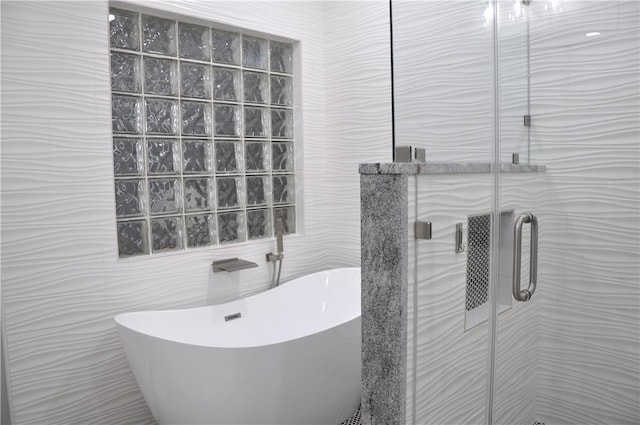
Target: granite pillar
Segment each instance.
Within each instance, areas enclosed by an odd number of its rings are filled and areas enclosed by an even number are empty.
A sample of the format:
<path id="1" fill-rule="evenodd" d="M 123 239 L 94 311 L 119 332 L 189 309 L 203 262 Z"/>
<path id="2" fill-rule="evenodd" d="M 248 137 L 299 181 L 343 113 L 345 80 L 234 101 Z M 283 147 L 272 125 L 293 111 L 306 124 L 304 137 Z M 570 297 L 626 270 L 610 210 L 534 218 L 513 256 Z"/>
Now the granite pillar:
<path id="1" fill-rule="evenodd" d="M 407 174 L 361 174 L 361 244 L 362 278 L 362 423 L 366 425 L 404 425 L 406 421 L 406 374 L 407 320 L 408 220 L 408 185 Z"/>

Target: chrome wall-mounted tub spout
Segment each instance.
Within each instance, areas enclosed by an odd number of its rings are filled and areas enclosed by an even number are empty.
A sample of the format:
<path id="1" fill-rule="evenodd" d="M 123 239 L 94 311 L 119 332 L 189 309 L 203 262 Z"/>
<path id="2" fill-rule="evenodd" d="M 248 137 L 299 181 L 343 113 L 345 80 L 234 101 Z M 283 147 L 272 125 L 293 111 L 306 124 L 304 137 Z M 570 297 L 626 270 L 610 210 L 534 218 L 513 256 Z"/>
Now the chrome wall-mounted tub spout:
<path id="1" fill-rule="evenodd" d="M 273 268 L 273 272 L 271 284 L 270 289 L 279 286 L 282 265 L 282 261 L 284 256 L 283 251 L 283 223 L 281 218 L 276 220 L 275 226 L 276 248 L 276 253 L 270 253 L 266 254 L 266 261 L 274 263 Z M 276 266 L 276 262 L 278 263 Z"/>

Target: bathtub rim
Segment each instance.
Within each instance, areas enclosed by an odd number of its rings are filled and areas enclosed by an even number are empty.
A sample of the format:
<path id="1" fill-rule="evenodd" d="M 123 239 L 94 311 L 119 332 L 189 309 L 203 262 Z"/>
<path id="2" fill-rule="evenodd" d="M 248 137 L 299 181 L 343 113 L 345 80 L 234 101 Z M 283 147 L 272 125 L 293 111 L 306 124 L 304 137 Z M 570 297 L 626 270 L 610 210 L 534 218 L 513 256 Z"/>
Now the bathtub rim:
<path id="1" fill-rule="evenodd" d="M 116 324 L 116 328 L 119 333 L 123 330 L 146 337 L 181 345 L 197 347 L 221 349 L 247 349 L 272 346 L 302 339 L 354 321 L 361 319 L 361 307 L 360 314 L 354 315 L 350 315 L 340 322 L 312 333 L 308 333 L 284 340 L 271 342 L 264 344 L 240 345 L 228 346 L 203 343 L 187 342 L 157 335 L 138 329 L 127 324 L 123 319 L 132 316 L 143 314 L 150 314 L 168 312 L 184 312 L 196 310 L 209 309 L 244 300 L 246 300 L 263 295 L 268 291 L 274 291 L 278 292 L 286 289 L 286 285 L 294 282 L 299 279 L 312 277 L 321 274 L 333 271 L 348 270 L 361 270 L 361 267 L 337 267 L 323 270 L 303 275 L 282 283 L 280 286 L 262 291 L 242 297 L 220 303 L 193 307 L 141 310 L 123 312 L 112 317 Z"/>

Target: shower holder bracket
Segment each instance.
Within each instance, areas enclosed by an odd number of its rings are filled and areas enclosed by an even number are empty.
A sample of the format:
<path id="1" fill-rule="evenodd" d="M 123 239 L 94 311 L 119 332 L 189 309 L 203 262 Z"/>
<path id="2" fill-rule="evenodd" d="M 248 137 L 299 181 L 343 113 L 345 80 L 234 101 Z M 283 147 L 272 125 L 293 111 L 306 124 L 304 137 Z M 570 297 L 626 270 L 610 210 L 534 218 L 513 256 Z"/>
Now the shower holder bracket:
<path id="1" fill-rule="evenodd" d="M 468 225 L 465 223 L 456 223 L 455 240 L 455 252 L 460 253 L 469 252 L 468 243 Z"/>

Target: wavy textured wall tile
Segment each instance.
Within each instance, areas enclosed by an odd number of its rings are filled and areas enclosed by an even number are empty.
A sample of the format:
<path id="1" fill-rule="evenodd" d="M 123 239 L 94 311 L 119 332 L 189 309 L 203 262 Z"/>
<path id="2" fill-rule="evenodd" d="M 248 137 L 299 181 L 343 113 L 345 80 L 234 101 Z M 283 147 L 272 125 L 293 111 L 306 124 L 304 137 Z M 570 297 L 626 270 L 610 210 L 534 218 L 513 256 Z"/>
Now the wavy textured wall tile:
<path id="1" fill-rule="evenodd" d="M 416 241 L 415 246 L 416 270 L 417 282 L 417 356 L 415 374 L 416 384 L 416 418 L 409 417 L 408 423 L 478 423 L 483 421 L 486 378 L 487 346 L 486 342 L 487 332 L 486 324 L 465 332 L 465 287 L 466 255 L 455 253 L 453 244 L 456 223 L 466 221 L 466 215 L 484 213 L 489 209 L 490 178 L 487 174 L 470 186 L 468 176 L 419 176 L 417 183 L 417 218 L 432 221 L 434 226 L 433 239 L 429 241 Z"/>
<path id="2" fill-rule="evenodd" d="M 2 219 L 2 292 L 11 390 L 16 424 L 154 423 L 128 366 L 112 320 L 115 314 L 132 310 L 184 307 L 220 302 L 266 289 L 272 271 L 264 262 L 264 254 L 274 248 L 271 241 L 244 246 L 117 261 L 111 145 L 107 2 L 10 2 L 2 5 L 3 96 Z M 321 269 L 359 263 L 359 219 L 356 205 L 359 178 L 356 164 L 365 160 L 385 160 L 390 152 L 389 98 L 379 96 L 388 86 L 386 60 L 380 57 L 388 48 L 388 19 L 383 2 L 367 5 L 373 20 L 363 20 L 357 8 L 318 2 L 173 2 L 135 1 L 137 5 L 301 40 L 303 111 L 298 130 L 302 131 L 304 143 L 295 155 L 302 174 L 296 182 L 298 202 L 306 209 L 299 225 L 305 235 L 286 238 L 283 280 Z M 261 267 L 231 275 L 211 274 L 211 260 L 237 256 L 259 263 Z M 354 29 L 348 16 L 370 26 L 367 31 Z M 348 63 L 353 75 L 345 77 L 344 62 L 360 51 L 360 57 Z M 366 104 L 366 115 L 355 121 L 348 116 Z M 325 80 L 331 80 L 333 101 L 329 102 Z M 357 74 L 362 80 L 357 88 L 353 86 Z M 378 84 L 368 85 L 368 77 Z"/>
<path id="3" fill-rule="evenodd" d="M 326 103 L 327 107 L 326 124 L 327 150 L 324 155 L 326 160 L 326 175 L 330 177 L 327 196 L 331 199 L 329 206 L 339 219 L 324 223 L 323 227 L 331 234 L 330 246 L 360 246 L 360 177 L 358 173 L 358 164 L 368 162 L 383 162 L 391 160 L 391 85 L 389 60 L 390 50 L 388 4 L 384 1 L 366 2 L 328 2 L 325 7 Z M 346 257 L 339 251 L 330 249 L 331 262 L 347 264 L 360 261 L 359 250 Z"/>
<path id="4" fill-rule="evenodd" d="M 490 161 L 490 145 L 492 116 L 490 31 L 486 24 L 484 3 L 477 1 L 439 2 L 435 1 L 416 2 L 399 1 L 393 2 L 394 62 L 396 134 L 396 145 L 412 145 L 426 148 L 427 161 Z"/>
<path id="5" fill-rule="evenodd" d="M 271 271 L 264 266 L 237 276 L 212 276 L 209 265 L 214 257 L 240 256 L 260 263 L 272 243 L 117 263 L 110 143 L 106 3 L 48 2 L 3 3 L 3 222 L 2 227 L 3 297 L 10 380 L 17 423 L 153 423 L 125 360 L 111 318 L 127 310 L 197 305 L 226 300 L 266 288 Z M 549 165 L 546 176 L 533 187 L 526 181 L 503 182 L 504 207 L 533 207 L 541 219 L 539 291 L 534 304 L 519 305 L 499 317 L 497 423 L 535 418 L 551 423 L 636 423 L 640 415 L 638 330 L 638 166 L 638 2 L 562 2 L 566 10 L 544 11 L 542 2 L 532 2 L 532 93 L 533 97 L 532 160 Z M 303 41 L 302 62 L 304 148 L 297 151 L 297 162 L 305 166 L 302 180 L 305 236 L 288 239 L 284 278 L 359 260 L 356 163 L 390 159 L 388 101 L 386 2 L 367 3 L 255 2 L 255 8 L 229 1 L 222 7 L 190 1 L 177 4 L 137 1 L 141 5 L 190 16 L 197 16 Z M 396 36 L 396 61 L 419 59 L 396 84 L 398 144 L 427 145 L 430 159 L 487 160 L 490 150 L 490 58 L 482 20 L 484 9 L 480 2 L 412 2 L 413 9 L 394 14 L 405 34 Z M 417 272 L 434 276 L 436 284 L 418 286 L 417 418 L 446 420 L 448 414 L 459 423 L 481 420 L 484 400 L 486 346 L 483 325 L 461 336 L 464 266 L 453 254 L 428 256 L 417 246 L 420 263 L 434 266 Z M 489 210 L 483 183 L 466 181 L 429 188 L 429 215 L 452 223 L 452 211 Z M 614 34 L 586 44 L 577 42 L 591 22 L 600 22 Z M 433 250 L 450 252 L 452 235 L 450 225 L 434 230 Z M 532 357 L 536 373 L 525 376 L 514 373 L 523 357 Z M 532 324 L 538 329 L 529 340 L 519 337 L 519 330 Z M 514 54 L 510 69 L 519 69 L 517 44 L 503 50 Z M 519 104 L 510 97 L 502 106 L 516 117 Z M 523 95 L 516 79 L 505 78 L 514 96 Z M 528 400 L 518 419 L 509 408 Z M 457 36 L 461 45 L 451 53 L 451 36 Z M 516 129 L 504 135 L 519 137 Z M 440 344 L 425 343 L 433 336 Z"/>
<path id="6" fill-rule="evenodd" d="M 417 215 L 420 219 L 432 221 L 434 228 L 433 239 L 429 241 L 416 241 L 410 258 L 415 254 L 416 262 L 418 307 L 417 356 L 415 375 L 408 373 L 416 382 L 416 418 L 409 417 L 408 423 L 443 423 L 458 424 L 483 422 L 485 413 L 488 354 L 488 331 L 486 322 L 465 332 L 465 283 L 467 254 L 455 254 L 454 249 L 455 223 L 466 222 L 469 215 L 483 214 L 491 210 L 491 180 L 489 175 L 469 176 L 418 176 Z M 535 360 L 535 349 L 531 343 L 537 339 L 536 323 L 539 300 L 528 304 L 515 305 L 500 315 L 498 349 L 497 398 L 505 404 L 496 406 L 503 423 L 530 423 L 535 417 L 536 364 L 531 361 L 525 372 L 519 363 L 525 354 Z M 536 178 L 535 190 L 512 190 L 505 193 L 503 210 L 513 209 L 517 204 L 517 213 L 534 206 L 544 192 L 544 180 L 530 176 L 509 176 L 503 185 L 517 189 Z M 522 328 L 533 329 L 525 339 L 516 337 Z M 527 408 L 511 409 L 515 401 Z M 411 411 L 411 401 L 406 410 Z"/>
<path id="7" fill-rule="evenodd" d="M 543 299 L 544 288 L 540 285 L 531 301 L 524 303 L 512 301 L 512 308 L 500 314 L 497 322 L 498 334 L 496 345 L 495 376 L 495 395 L 494 424 L 531 423 L 538 419 L 537 396 L 539 363 L 540 317 L 540 310 Z M 501 178 L 501 211 L 514 210 L 516 215 L 528 211 L 534 211 L 539 219 L 539 225 L 543 227 L 544 217 L 538 208 L 546 195 L 548 186 L 548 175 L 540 175 L 508 175 Z M 523 228 L 522 271 L 522 286 L 529 282 L 529 225 Z M 539 253 L 544 244 L 539 236 Z"/>
<path id="8" fill-rule="evenodd" d="M 538 418 L 549 423 L 636 423 L 640 418 L 640 347 L 640 291 L 637 262 L 640 255 L 640 231 L 638 227 L 639 183 L 638 161 L 640 132 L 638 128 L 639 72 L 639 6 L 637 2 L 618 1 L 614 2 L 565 2 L 562 10 L 543 10 L 543 4 L 532 4 L 531 38 L 532 48 L 532 112 L 536 117 L 532 129 L 532 157 L 548 165 L 549 189 L 538 209 L 544 218 L 541 228 L 540 280 L 543 288 L 540 315 L 538 401 Z M 600 30 L 601 36 L 586 37 L 586 32 Z"/>

